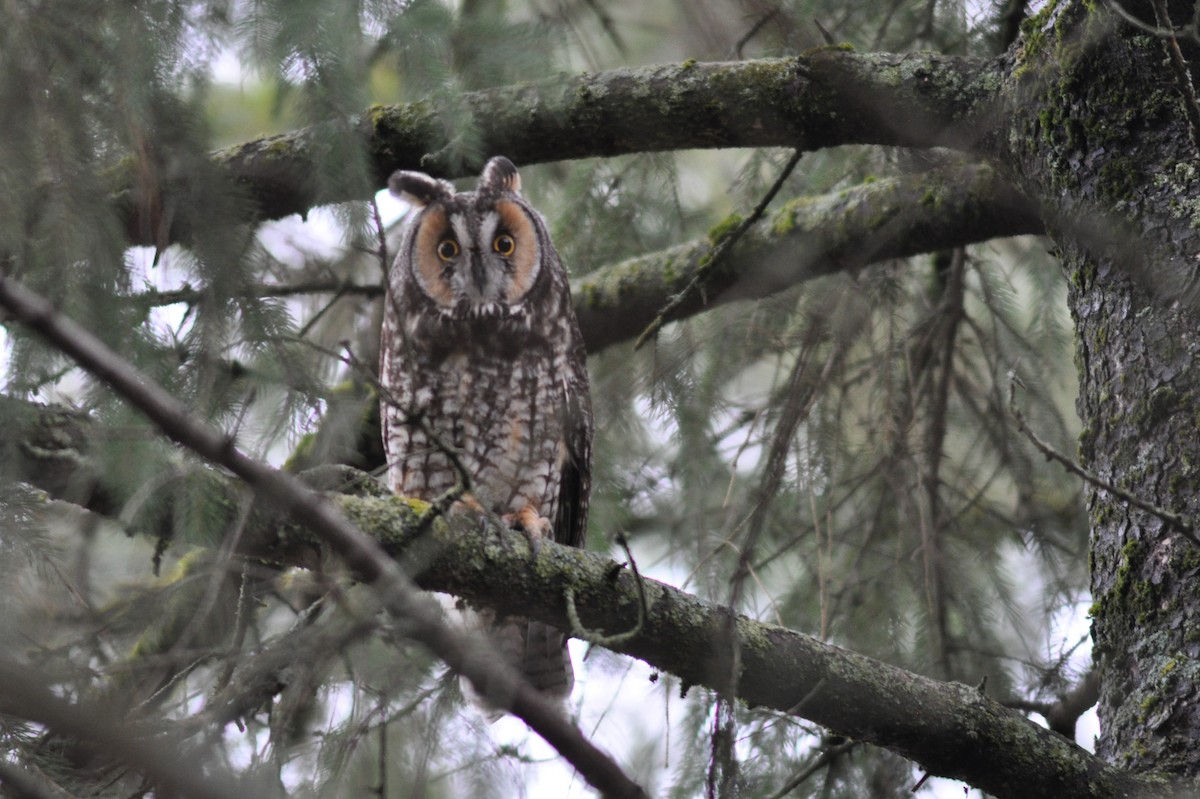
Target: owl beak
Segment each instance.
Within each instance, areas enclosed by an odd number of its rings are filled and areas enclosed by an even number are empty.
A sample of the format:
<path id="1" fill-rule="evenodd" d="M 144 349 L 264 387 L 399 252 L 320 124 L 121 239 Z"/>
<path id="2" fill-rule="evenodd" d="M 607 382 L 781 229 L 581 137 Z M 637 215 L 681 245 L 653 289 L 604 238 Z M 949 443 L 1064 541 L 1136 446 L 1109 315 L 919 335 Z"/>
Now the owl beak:
<path id="1" fill-rule="evenodd" d="M 481 255 L 477 250 L 470 253 L 470 271 L 472 282 L 478 297 L 482 298 L 486 298 L 487 294 L 488 280 L 488 274 Z"/>

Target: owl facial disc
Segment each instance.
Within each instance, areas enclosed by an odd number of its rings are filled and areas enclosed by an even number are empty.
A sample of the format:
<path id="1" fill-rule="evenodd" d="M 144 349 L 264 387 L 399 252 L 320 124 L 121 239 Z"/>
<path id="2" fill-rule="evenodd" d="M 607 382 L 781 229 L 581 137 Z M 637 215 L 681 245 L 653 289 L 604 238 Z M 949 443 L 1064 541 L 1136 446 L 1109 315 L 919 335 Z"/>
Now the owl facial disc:
<path id="1" fill-rule="evenodd" d="M 540 219 L 519 195 L 520 179 L 513 163 L 500 156 L 489 161 L 475 191 L 455 193 L 451 185 L 420 173 L 398 172 L 389 180 L 391 190 L 420 209 L 412 224 L 415 232 L 405 238 L 407 261 L 412 265 L 411 274 L 421 292 L 433 303 L 444 318 L 471 319 L 520 316 L 526 313 L 525 301 L 541 273 L 542 253 Z"/>

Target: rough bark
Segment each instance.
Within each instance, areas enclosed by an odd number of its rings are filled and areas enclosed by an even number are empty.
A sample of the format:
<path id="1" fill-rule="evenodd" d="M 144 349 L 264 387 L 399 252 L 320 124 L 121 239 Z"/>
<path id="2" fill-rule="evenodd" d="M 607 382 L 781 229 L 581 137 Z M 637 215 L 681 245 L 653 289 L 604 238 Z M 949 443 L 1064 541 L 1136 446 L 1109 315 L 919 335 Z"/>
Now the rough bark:
<path id="1" fill-rule="evenodd" d="M 991 103 L 1001 78 L 998 61 L 931 54 L 863 54 L 828 47 L 796 58 L 724 63 L 695 62 L 601 72 L 464 94 L 460 103 L 475 123 L 474 140 L 485 155 L 503 153 L 519 164 L 692 148 L 780 146 L 811 150 L 852 143 L 966 147 L 988 128 Z M 315 205 L 366 198 L 323 189 L 313 178 L 324 140 L 338 134 L 358 137 L 378 189 L 395 169 L 421 169 L 446 178 L 474 173 L 481 165 L 456 157 L 445 125 L 431 101 L 369 108 L 355 119 L 263 138 L 216 153 L 215 166 L 244 192 L 260 220 L 305 213 Z M 172 185 L 155 187 L 153 202 L 144 208 L 131 177 L 116 193 L 117 208 L 131 243 L 150 244 L 188 240 L 194 226 L 186 176 Z M 163 205 L 174 209 L 169 231 L 153 223 Z"/>
<path id="2" fill-rule="evenodd" d="M 1178 87 L 1164 61 L 1163 44 L 1084 2 L 1053 5 L 1031 26 L 1010 78 L 1014 115 L 1004 136 L 994 139 L 996 163 L 1025 194 L 1041 202 L 1070 286 L 1068 300 L 1075 323 L 1080 387 L 1078 409 L 1084 425 L 1079 452 L 1084 465 L 1104 479 L 1157 506 L 1195 520 L 1200 503 L 1200 340 L 1196 333 L 1196 253 L 1200 252 L 1200 172 Z M 1200 566 L 1200 551 L 1161 518 L 1130 507 L 1109 493 L 1092 488 L 1087 497 L 1092 526 L 1093 649 L 1102 674 L 1099 755 L 1134 772 L 1155 769 L 1186 778 L 1200 774 L 1200 659 L 1200 607 L 1194 581 Z"/>

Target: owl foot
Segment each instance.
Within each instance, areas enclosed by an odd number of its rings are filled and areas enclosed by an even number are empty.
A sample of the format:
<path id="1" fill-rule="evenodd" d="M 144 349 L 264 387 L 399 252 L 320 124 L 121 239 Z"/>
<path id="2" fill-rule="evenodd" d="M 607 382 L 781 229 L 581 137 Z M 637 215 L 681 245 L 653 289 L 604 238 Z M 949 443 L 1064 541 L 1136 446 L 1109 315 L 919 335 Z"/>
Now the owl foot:
<path id="1" fill-rule="evenodd" d="M 535 507 L 531 505 L 526 505 L 515 513 L 505 514 L 502 518 L 510 527 L 519 530 L 525 537 L 531 549 L 531 557 L 536 558 L 540 551 L 542 539 L 553 538 L 553 524 L 549 519 L 540 515 Z"/>
<path id="2" fill-rule="evenodd" d="M 503 547 L 511 551 L 512 547 L 508 532 L 508 528 L 512 525 L 507 516 L 501 519 L 483 507 L 469 492 L 454 503 L 452 511 L 475 520 L 479 529 L 485 533 L 495 531 Z"/>
<path id="3" fill-rule="evenodd" d="M 492 514 L 482 511 L 471 513 L 471 517 L 476 523 L 479 530 L 488 535 L 495 531 L 498 535 L 503 543 L 507 546 L 506 537 L 506 533 L 502 526 L 496 524 L 496 517 Z"/>

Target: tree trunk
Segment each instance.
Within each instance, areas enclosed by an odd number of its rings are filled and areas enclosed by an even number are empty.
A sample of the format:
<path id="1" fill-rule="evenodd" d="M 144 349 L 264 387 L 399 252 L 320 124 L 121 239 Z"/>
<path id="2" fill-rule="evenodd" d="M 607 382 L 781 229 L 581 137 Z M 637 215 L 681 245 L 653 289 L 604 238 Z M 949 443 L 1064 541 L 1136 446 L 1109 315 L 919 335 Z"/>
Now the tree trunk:
<path id="1" fill-rule="evenodd" d="M 1049 10 L 1027 24 L 1021 61 L 1015 65 L 1015 115 L 999 148 L 1013 183 L 1040 202 L 1069 284 L 1069 306 L 1075 322 L 1080 390 L 1077 408 L 1084 425 L 1079 447 L 1082 464 L 1102 479 L 1167 512 L 1193 518 L 1200 500 L 1200 409 L 1195 272 L 1200 245 L 1200 189 L 1196 147 L 1177 78 L 1169 68 L 1163 40 L 1149 36 L 1107 12 L 1080 2 Z M 1200 665 L 1200 597 L 1191 581 L 1200 566 L 1200 548 L 1163 515 L 1137 509 L 1119 496 L 1089 485 L 1094 654 L 1102 674 L 1098 755 L 1133 772 L 1154 769 L 1189 778 L 1200 772 L 1200 695 L 1196 688 Z"/>

